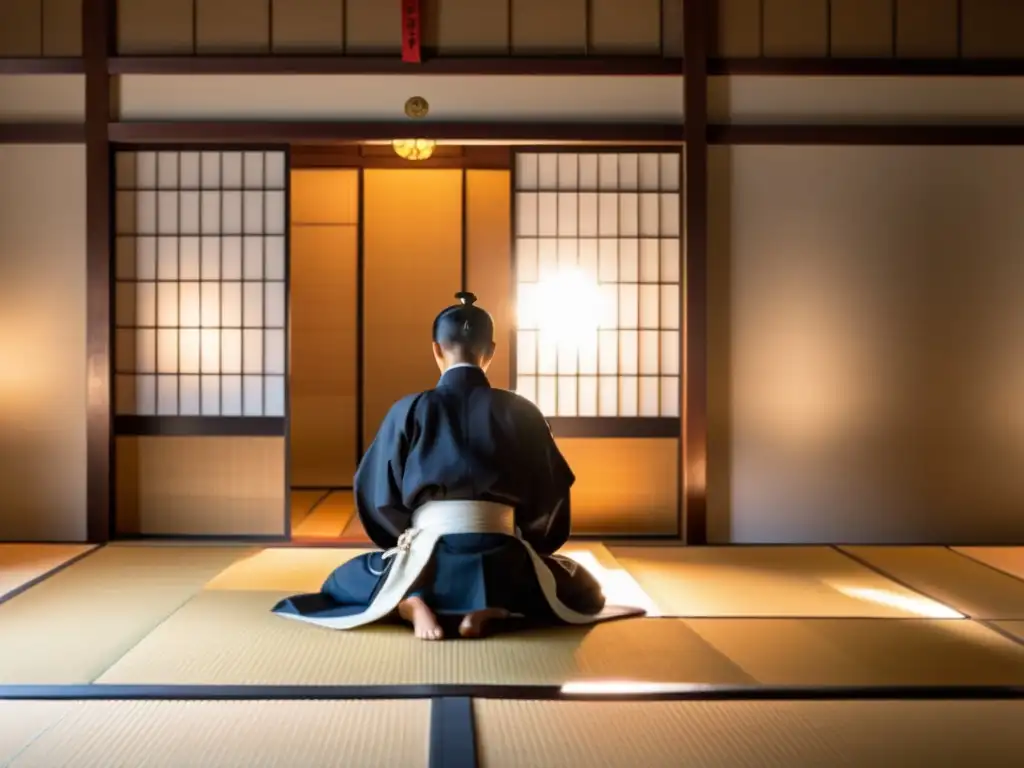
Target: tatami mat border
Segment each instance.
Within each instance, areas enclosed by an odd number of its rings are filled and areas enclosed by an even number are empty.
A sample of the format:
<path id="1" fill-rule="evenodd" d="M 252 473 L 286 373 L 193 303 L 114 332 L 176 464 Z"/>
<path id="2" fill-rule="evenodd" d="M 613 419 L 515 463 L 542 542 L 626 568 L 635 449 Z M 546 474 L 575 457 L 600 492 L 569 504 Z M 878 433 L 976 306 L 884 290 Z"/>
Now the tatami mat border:
<path id="1" fill-rule="evenodd" d="M 479 760 L 473 699 L 466 697 L 434 697 L 431 702 L 429 751 L 428 756 L 428 768 L 473 768 L 479 764 Z"/>
<path id="2" fill-rule="evenodd" d="M 32 579 L 7 592 L 0 595 L 0 605 L 22 594 L 28 590 L 103 548 L 106 545 L 97 545 L 77 555 Z"/>
<path id="3" fill-rule="evenodd" d="M 830 545 L 832 549 L 862 566 L 888 580 L 925 598 L 941 605 L 945 605 L 945 603 L 929 593 L 911 585 L 908 581 L 897 577 L 890 573 L 888 571 L 853 553 L 844 548 L 846 545 L 837 545 Z M 967 614 L 963 614 L 969 619 L 974 618 Z M 941 550 L 945 547 L 939 547 Z"/>
<path id="4" fill-rule="evenodd" d="M 975 623 L 979 624 L 1011 641 L 1020 645 L 1024 645 L 1024 638 L 1017 635 L 1001 626 L 999 620 L 982 620 L 974 619 Z"/>
<path id="5" fill-rule="evenodd" d="M 961 607 L 955 607 L 948 598 L 941 599 L 929 589 L 923 589 L 913 585 L 907 579 L 898 577 L 886 567 L 873 563 L 866 557 L 850 551 L 846 547 L 850 545 L 831 545 L 833 549 L 896 584 L 910 590 L 927 599 L 940 604 L 949 606 L 967 618 L 985 626 L 1005 636 L 1005 632 L 998 628 L 992 626 L 987 622 L 1000 619 L 998 617 L 981 615 L 975 610 L 965 610 Z M 956 547 L 966 545 L 936 545 L 933 549 L 941 550 L 991 573 L 997 574 L 1011 582 L 1024 582 L 1023 580 L 1013 574 L 957 550 Z M 1010 637 L 1014 641 L 1020 643 L 1020 638 Z M 873 546 L 875 545 L 851 545 L 853 546 Z M 891 545 L 896 549 L 901 545 Z"/>
<path id="6" fill-rule="evenodd" d="M 982 566 L 1003 576 L 1007 576 L 1018 581 L 1024 582 L 1024 578 L 1014 573 L 1002 569 L 988 562 L 986 562 L 958 549 L 962 545 L 946 545 L 944 548 L 957 555 L 966 559 L 971 562 Z M 1014 548 L 1024 545 L 1009 545 Z"/>
<path id="7" fill-rule="evenodd" d="M 640 691 L 614 690 L 610 692 L 575 690 L 558 685 L 398 685 L 345 686 L 235 685 L 0 685 L 0 700 L 259 700 L 263 701 L 294 700 L 449 699 L 453 698 L 585 701 L 760 701 L 925 700 L 1024 700 L 1024 686 L 788 686 L 643 683 Z"/>

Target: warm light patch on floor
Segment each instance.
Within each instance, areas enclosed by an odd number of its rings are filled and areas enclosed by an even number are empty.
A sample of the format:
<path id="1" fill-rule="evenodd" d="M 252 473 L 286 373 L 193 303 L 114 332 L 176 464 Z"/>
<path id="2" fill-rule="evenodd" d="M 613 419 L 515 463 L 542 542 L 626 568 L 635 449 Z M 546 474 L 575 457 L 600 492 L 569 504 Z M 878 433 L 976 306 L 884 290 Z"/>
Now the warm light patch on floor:
<path id="1" fill-rule="evenodd" d="M 264 550 L 233 565 L 205 585 L 205 590 L 241 590 L 303 592 L 318 591 L 325 578 L 339 565 L 367 551 L 362 549 L 306 548 L 274 548 Z M 561 552 L 591 572 L 602 586 L 609 604 L 644 608 L 650 616 L 662 616 L 656 604 L 626 571 L 616 566 L 614 558 L 600 545 L 588 547 L 571 546 Z"/>
<path id="2" fill-rule="evenodd" d="M 683 683 L 661 683 L 636 680 L 591 680 L 568 682 L 561 686 L 561 692 L 568 695 L 597 696 L 617 696 L 622 695 L 694 693 L 715 688 L 715 685 Z"/>
<path id="3" fill-rule="evenodd" d="M 232 565 L 205 585 L 204 590 L 267 591 L 289 593 L 318 592 L 325 580 L 335 568 L 366 551 L 359 549 L 327 548 L 270 548 L 257 553 Z"/>
<path id="4" fill-rule="evenodd" d="M 1009 575 L 1024 579 L 1024 547 L 953 547 L 954 551 Z"/>
<path id="5" fill-rule="evenodd" d="M 635 547 L 613 545 L 608 548 L 620 567 L 624 568 L 662 609 L 663 614 L 680 617 L 933 618 L 963 619 L 944 604 L 935 602 L 905 585 L 915 583 L 904 578 L 900 584 L 837 550 L 826 547 L 667 547 Z"/>
<path id="6" fill-rule="evenodd" d="M 207 590 L 245 590 L 295 592 L 318 591 L 325 578 L 340 564 L 366 551 L 362 549 L 281 548 L 265 550 L 236 563 L 205 586 Z M 892 615 L 936 619 L 965 619 L 964 615 L 947 606 L 895 585 L 889 589 L 884 581 L 869 586 L 861 580 L 829 573 L 818 584 L 823 584 L 837 597 L 836 593 L 865 605 L 866 609 L 854 609 L 858 613 L 888 609 Z M 600 583 L 609 604 L 643 608 L 651 618 L 684 614 L 662 608 L 605 547 L 599 544 L 574 543 L 564 548 L 561 553 L 587 569 Z M 678 585 L 680 589 L 709 589 L 717 585 L 693 582 Z M 809 615 L 822 615 L 810 608 Z M 776 574 L 774 587 L 782 580 Z"/>
<path id="7" fill-rule="evenodd" d="M 567 547 L 562 553 L 589 571 L 600 583 L 608 604 L 643 608 L 649 617 L 661 617 L 662 613 L 656 604 L 639 585 L 628 572 L 621 568 L 603 564 L 592 551 Z"/>
<path id="8" fill-rule="evenodd" d="M 336 539 L 342 537 L 355 515 L 355 511 L 351 492 L 333 492 L 319 502 L 297 525 L 293 523 L 292 536 L 299 538 L 319 538 Z"/>
<path id="9" fill-rule="evenodd" d="M 31 581 L 40 577 L 92 549 L 92 545 L 56 544 L 0 544 L 0 597 L 19 588 Z"/>
<path id="10" fill-rule="evenodd" d="M 838 585 L 832 585 L 836 590 L 852 598 L 887 606 L 925 618 L 942 619 L 965 619 L 964 615 L 938 602 L 922 597 L 915 597 L 887 590 L 859 587 L 846 587 Z"/>

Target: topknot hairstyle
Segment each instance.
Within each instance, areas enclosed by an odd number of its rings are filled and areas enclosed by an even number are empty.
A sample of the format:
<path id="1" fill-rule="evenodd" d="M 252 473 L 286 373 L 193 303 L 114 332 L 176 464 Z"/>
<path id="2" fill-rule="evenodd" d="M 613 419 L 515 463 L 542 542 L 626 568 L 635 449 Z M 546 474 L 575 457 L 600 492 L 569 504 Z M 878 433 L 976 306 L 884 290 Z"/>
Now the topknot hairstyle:
<path id="1" fill-rule="evenodd" d="M 493 320 L 487 311 L 475 305 L 477 298 L 472 292 L 460 291 L 454 295 L 459 303 L 445 308 L 434 320 L 432 333 L 433 341 L 447 349 L 457 349 L 465 353 L 476 354 L 483 354 L 493 342 L 494 329 Z"/>

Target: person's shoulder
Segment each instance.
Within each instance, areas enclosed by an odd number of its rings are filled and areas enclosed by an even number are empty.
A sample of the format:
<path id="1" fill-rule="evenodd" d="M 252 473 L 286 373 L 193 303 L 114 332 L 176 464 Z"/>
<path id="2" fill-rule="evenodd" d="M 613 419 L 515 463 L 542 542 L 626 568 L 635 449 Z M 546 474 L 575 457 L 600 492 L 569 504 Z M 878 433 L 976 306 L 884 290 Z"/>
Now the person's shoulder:
<path id="1" fill-rule="evenodd" d="M 418 403 L 421 402 L 430 391 L 409 394 L 403 397 L 394 403 L 391 407 L 386 417 L 388 421 L 399 423 L 404 423 L 410 414 L 414 412 Z"/>
<path id="2" fill-rule="evenodd" d="M 496 388 L 492 390 L 496 405 L 502 407 L 520 417 L 543 421 L 546 425 L 546 420 L 542 412 L 532 401 L 513 391 Z"/>
<path id="3" fill-rule="evenodd" d="M 412 407 L 419 401 L 432 392 L 434 390 L 427 390 L 425 391 L 409 394 L 403 397 L 396 402 L 393 407 L 397 409 L 407 409 Z"/>

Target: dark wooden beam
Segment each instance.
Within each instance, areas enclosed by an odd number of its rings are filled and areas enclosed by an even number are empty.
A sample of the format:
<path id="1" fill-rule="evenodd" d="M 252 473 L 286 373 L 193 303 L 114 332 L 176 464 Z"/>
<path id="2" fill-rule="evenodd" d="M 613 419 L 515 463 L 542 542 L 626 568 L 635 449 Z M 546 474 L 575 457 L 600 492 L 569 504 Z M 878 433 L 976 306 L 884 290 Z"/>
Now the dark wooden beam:
<path id="1" fill-rule="evenodd" d="M 1011 77 L 1024 76 L 1024 59 L 912 59 L 880 58 L 785 58 L 755 57 L 751 58 L 715 58 L 708 61 L 708 75 L 786 76 L 851 77 L 920 77 L 924 76 L 943 77 Z"/>
<path id="2" fill-rule="evenodd" d="M 864 125 L 714 125 L 708 127 L 708 141 L 712 144 L 737 145 L 845 145 L 874 146 L 1013 146 L 1024 145 L 1024 125 Z"/>
<path id="3" fill-rule="evenodd" d="M 209 121 L 183 122 L 119 122 L 109 124 L 109 140 L 118 144 L 201 144 L 206 143 L 259 144 L 322 143 L 385 140 L 400 138 L 418 138 L 457 141 L 496 141 L 507 142 L 558 141 L 608 143 L 616 142 L 669 144 L 682 141 L 683 129 L 679 123 L 523 122 L 396 122 L 339 122 L 273 121 L 251 122 Z"/>
<path id="4" fill-rule="evenodd" d="M 683 163 L 683 221 L 685 226 L 683 300 L 684 311 L 682 340 L 683 381 L 681 411 L 682 417 L 683 539 L 689 545 L 707 544 L 707 263 L 708 231 L 707 126 L 708 102 L 707 57 L 712 29 L 711 18 L 711 0 L 684 0 L 685 90 L 685 149 Z"/>
<path id="5" fill-rule="evenodd" d="M 648 417 L 553 417 L 548 419 L 552 433 L 555 437 L 570 438 L 677 438 L 680 433 L 680 420 L 673 418 Z"/>
<path id="6" fill-rule="evenodd" d="M 286 419 L 282 417 L 247 417 L 161 416 L 118 416 L 114 418 L 115 435 L 120 436 L 194 436 L 211 437 L 216 436 L 281 437 L 286 435 Z"/>
<path id="7" fill-rule="evenodd" d="M 715 145 L 1009 146 L 1024 145 L 1024 125 L 965 125 L 833 124 L 829 125 L 783 124 L 707 125 L 708 144 Z M 223 128 L 221 123 L 112 123 L 110 129 L 111 138 L 119 144 L 137 145 L 214 142 L 261 143 L 267 141 L 264 128 L 245 123 L 233 123 Z M 293 168 L 409 167 L 409 163 L 396 157 L 360 155 L 336 151 L 345 145 L 324 143 L 294 147 Z M 0 123 L 0 144 L 55 144 L 82 143 L 86 141 L 86 123 Z M 507 169 L 510 159 L 508 146 L 466 147 L 466 155 L 440 156 L 416 163 L 416 167 L 483 169 Z M 283 132 L 297 135 L 307 131 L 321 133 L 320 128 L 307 129 L 305 124 L 281 124 Z M 370 128 L 382 138 L 397 135 L 399 123 L 385 129 L 380 123 Z M 568 130 L 563 124 L 540 124 L 537 130 L 564 133 Z M 366 133 L 364 126 L 336 127 L 335 133 Z M 679 135 L 663 141 L 651 140 L 651 144 L 670 146 L 679 144 Z M 663 134 L 679 132 L 679 126 L 655 126 L 654 130 Z M 522 132 L 518 126 L 506 131 L 500 124 L 495 135 Z M 629 126 L 629 132 L 647 132 L 651 127 Z M 206 138 L 193 138 L 197 132 L 206 132 Z M 222 130 L 228 133 L 227 139 L 216 133 Z M 445 123 L 447 130 L 460 131 Z M 584 126 L 583 131 L 592 132 L 592 128 Z M 475 127 L 467 132 L 479 132 Z"/>
<path id="8" fill-rule="evenodd" d="M 86 128 L 84 123 L 0 123 L 0 144 L 67 144 L 84 143 L 86 135 Z"/>
<path id="9" fill-rule="evenodd" d="M 109 74 L 443 74 L 458 75 L 677 76 L 685 64 L 679 58 L 645 57 L 568 57 L 434 58 L 417 65 L 403 63 L 397 57 L 272 55 L 254 56 L 223 55 L 219 56 L 165 56 L 111 57 L 108 61 Z M 748 58 L 708 58 L 707 69 L 709 76 L 926 77 L 1024 77 L 1024 58 L 969 59 L 955 58 L 938 59 L 868 58 L 798 58 L 752 57 Z M 0 74 L 84 74 L 86 65 L 82 58 L 49 57 L 45 58 L 0 58 Z"/>
<path id="10" fill-rule="evenodd" d="M 403 63 L 398 56 L 298 56 L 273 55 L 251 56 L 185 56 L 116 57 L 109 60 L 109 73 L 114 74 L 258 74 L 397 74 L 492 75 L 543 75 L 678 76 L 682 67 L 681 59 L 660 57 L 557 57 L 429 58 L 418 64 Z"/>
<path id="11" fill-rule="evenodd" d="M 341 144 L 335 145 L 292 146 L 289 165 L 292 169 L 311 168 L 442 168 L 472 170 L 508 170 L 511 166 L 512 154 L 509 146 L 485 145 L 475 146 L 439 145 L 432 157 L 421 161 L 408 161 L 397 156 L 390 145 L 370 145 Z"/>
<path id="12" fill-rule="evenodd" d="M 43 58 L 6 58 L 0 57 L 0 75 L 46 74 L 83 74 L 85 70 L 85 64 L 82 58 L 47 57 Z"/>
<path id="13" fill-rule="evenodd" d="M 223 55 L 219 56 L 163 56 L 117 57 L 109 60 L 110 74 L 385 74 L 669 76 L 677 75 L 686 64 L 679 58 L 655 57 L 556 57 L 430 58 L 419 64 L 405 64 L 396 56 L 296 56 L 274 55 L 252 56 Z M 970 77 L 987 76 L 1010 77 L 1024 76 L 1024 58 L 1012 59 L 911 59 L 884 57 L 872 58 L 800 58 L 752 57 L 748 58 L 708 58 L 706 64 L 708 75 L 860 77 Z M 73 59 L 0 59 L 0 73 L 10 66 L 12 72 L 67 72 L 82 71 L 81 61 Z"/>
<path id="14" fill-rule="evenodd" d="M 114 43 L 116 0 L 84 0 L 82 8 L 83 20 L 83 46 L 86 80 L 86 153 L 87 201 L 86 235 L 87 303 L 86 330 L 87 356 L 87 533 L 90 542 L 106 542 L 110 538 L 112 493 L 113 445 L 111 423 L 111 228 L 111 175 L 112 161 L 107 127 L 111 117 L 112 97 L 107 65 Z"/>

